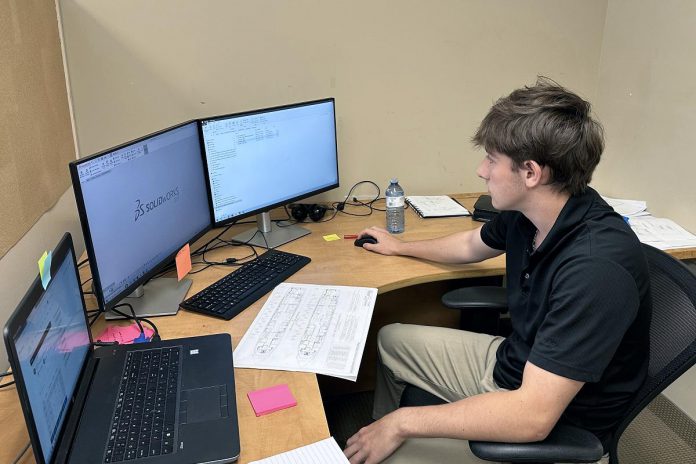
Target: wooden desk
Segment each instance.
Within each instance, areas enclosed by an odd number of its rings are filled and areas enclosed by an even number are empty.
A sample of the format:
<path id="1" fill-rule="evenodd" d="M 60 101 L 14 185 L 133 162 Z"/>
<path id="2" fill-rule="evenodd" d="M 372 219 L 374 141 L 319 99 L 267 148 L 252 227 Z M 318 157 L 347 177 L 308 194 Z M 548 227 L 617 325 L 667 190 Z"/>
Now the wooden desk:
<path id="1" fill-rule="evenodd" d="M 282 246 L 281 250 L 310 256 L 313 262 L 287 280 L 291 282 L 376 287 L 381 295 L 393 290 L 441 280 L 498 275 L 504 275 L 504 256 L 481 263 L 468 265 L 447 265 L 431 263 L 407 257 L 389 257 L 370 253 L 353 245 L 353 240 L 324 241 L 322 237 L 328 234 L 355 234 L 365 227 L 384 224 L 384 213 L 376 212 L 371 216 L 355 216 L 339 213 L 335 219 L 327 222 L 303 224 L 312 234 Z M 323 439 L 330 436 L 315 374 L 247 369 L 235 369 L 236 389 L 242 450 L 239 462 L 246 463 Z M 231 333 L 235 347 L 267 299 L 267 295 L 229 322 L 181 310 L 177 316 L 154 319 L 164 339 L 224 332 Z M 0 390 L 0 424 L 4 425 L 0 443 L 0 463 L 10 462 L 29 440 L 14 387 Z M 407 210 L 404 239 L 409 240 L 432 238 L 457 231 L 475 228 L 481 225 L 468 218 L 420 219 L 412 210 Z M 246 397 L 247 392 L 280 383 L 288 383 L 299 404 L 295 407 L 257 418 Z M 193 285 L 189 294 L 196 293 L 228 273 L 230 269 L 216 266 L 193 276 Z M 241 257 L 248 254 L 248 247 L 225 247 L 205 255 L 210 260 L 221 260 L 228 257 Z M 478 194 L 455 196 L 471 211 Z M 696 257 L 696 248 L 676 251 L 674 255 L 681 259 Z M 224 235 L 230 237 L 251 225 L 239 225 Z M 20 462 L 26 464 L 35 462 L 30 449 Z M 366 208 L 347 207 L 346 213 L 363 214 Z M 98 332 L 103 324 L 101 320 L 94 328 Z M 204 240 L 208 239 L 220 231 L 212 231 Z"/>

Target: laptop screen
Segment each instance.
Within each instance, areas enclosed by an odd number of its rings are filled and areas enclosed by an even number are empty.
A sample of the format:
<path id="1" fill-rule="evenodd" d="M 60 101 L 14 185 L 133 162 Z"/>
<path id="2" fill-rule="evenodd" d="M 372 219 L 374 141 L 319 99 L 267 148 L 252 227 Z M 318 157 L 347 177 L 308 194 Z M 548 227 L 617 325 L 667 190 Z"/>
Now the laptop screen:
<path id="1" fill-rule="evenodd" d="M 90 341 L 72 254 L 66 253 L 54 274 L 46 290 L 38 300 L 23 326 L 15 333 L 13 338 L 21 371 L 45 462 L 50 462 L 65 422 L 70 400 L 73 396 L 90 346 Z"/>

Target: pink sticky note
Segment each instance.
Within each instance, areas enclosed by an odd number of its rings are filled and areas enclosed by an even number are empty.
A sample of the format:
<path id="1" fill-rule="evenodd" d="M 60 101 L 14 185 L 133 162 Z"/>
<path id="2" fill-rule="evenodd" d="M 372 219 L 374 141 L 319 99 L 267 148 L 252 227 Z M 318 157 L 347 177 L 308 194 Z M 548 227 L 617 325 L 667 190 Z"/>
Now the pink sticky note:
<path id="1" fill-rule="evenodd" d="M 297 405 L 296 401 L 289 389 L 286 383 L 250 392 L 247 395 L 249 399 L 257 417 Z"/>
<path id="2" fill-rule="evenodd" d="M 104 342 L 109 342 L 116 341 L 120 344 L 129 344 L 133 343 L 134 339 L 140 336 L 140 330 L 136 323 L 134 323 L 126 327 L 116 326 L 109 326 L 95 339 Z M 143 329 L 145 334 L 148 339 L 154 334 L 153 330 L 143 324 Z"/>
<path id="3" fill-rule="evenodd" d="M 188 242 L 177 254 L 175 259 L 176 263 L 178 281 L 182 280 L 187 273 L 192 269 L 190 246 Z"/>

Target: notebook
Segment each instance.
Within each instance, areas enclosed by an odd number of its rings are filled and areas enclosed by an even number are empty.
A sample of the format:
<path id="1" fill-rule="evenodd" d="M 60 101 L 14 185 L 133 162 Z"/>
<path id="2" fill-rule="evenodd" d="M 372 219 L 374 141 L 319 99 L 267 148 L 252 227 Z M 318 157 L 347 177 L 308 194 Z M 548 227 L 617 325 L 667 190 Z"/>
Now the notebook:
<path id="1" fill-rule="evenodd" d="M 463 206 L 455 200 L 448 196 L 444 195 L 437 195 L 435 196 L 410 196 L 406 197 L 406 202 L 423 218 L 449 217 L 462 216 L 469 216 L 470 212 Z"/>
<path id="2" fill-rule="evenodd" d="M 240 451 L 235 394 L 231 339 L 227 333 L 138 344 L 93 348 L 82 296 L 71 236 L 67 233 L 54 251 L 50 269 L 51 279 L 45 291 L 37 277 L 5 326 L 4 337 L 24 416 L 37 463 L 105 463 L 125 461 L 141 463 L 224 463 L 236 460 Z"/>

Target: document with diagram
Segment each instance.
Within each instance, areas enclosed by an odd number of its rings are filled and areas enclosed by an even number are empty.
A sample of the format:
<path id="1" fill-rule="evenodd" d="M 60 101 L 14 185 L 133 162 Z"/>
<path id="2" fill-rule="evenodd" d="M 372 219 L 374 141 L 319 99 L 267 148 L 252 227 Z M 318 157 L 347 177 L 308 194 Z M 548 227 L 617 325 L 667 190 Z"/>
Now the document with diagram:
<path id="1" fill-rule="evenodd" d="M 356 380 L 377 295 L 377 288 L 281 283 L 274 290 L 234 351 L 234 367 L 311 372 L 352 380 Z"/>

